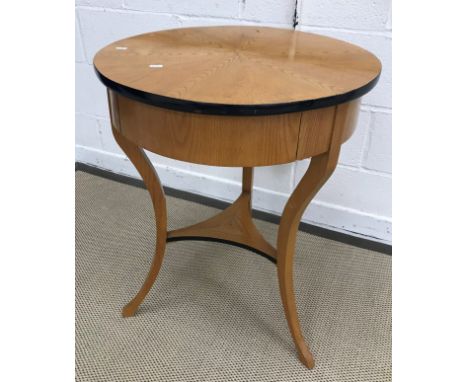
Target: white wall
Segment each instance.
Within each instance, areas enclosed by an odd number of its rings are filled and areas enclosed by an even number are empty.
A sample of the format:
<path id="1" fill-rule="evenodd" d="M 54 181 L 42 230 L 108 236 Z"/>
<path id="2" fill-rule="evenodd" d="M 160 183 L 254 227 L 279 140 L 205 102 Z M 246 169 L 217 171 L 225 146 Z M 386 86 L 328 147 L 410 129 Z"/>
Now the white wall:
<path id="1" fill-rule="evenodd" d="M 353 137 L 343 146 L 338 167 L 332 177 L 305 212 L 303 221 L 372 238 L 379 241 L 391 242 L 391 5 L 389 0 L 297 0 L 263 0 L 76 0 L 76 160 L 117 172 L 137 177 L 136 171 L 113 140 L 110 129 L 105 90 L 95 76 L 92 65 L 93 55 L 101 48 L 112 41 L 139 33 L 170 28 L 202 25 L 251 24 L 292 28 L 295 8 L 297 6 L 297 29 L 333 36 L 359 45 L 375 53 L 382 60 L 383 70 L 379 84 L 363 99 L 358 127 Z M 238 195 L 242 170 L 195 165 L 150 155 L 165 185 L 229 201 Z M 294 164 L 259 168 L 255 172 L 254 208 L 280 214 L 287 199 L 307 167 L 307 162 L 303 161 Z"/>

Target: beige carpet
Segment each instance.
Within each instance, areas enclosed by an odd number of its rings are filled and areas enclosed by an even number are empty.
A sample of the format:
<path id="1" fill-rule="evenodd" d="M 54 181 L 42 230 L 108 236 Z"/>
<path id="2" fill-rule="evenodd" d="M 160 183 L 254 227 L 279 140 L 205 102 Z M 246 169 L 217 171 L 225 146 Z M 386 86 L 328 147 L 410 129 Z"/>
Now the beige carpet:
<path id="1" fill-rule="evenodd" d="M 259 256 L 239 248 L 211 242 L 177 242 L 168 244 L 165 260 L 157 282 L 134 318 L 123 319 L 119 312 L 139 288 L 148 268 L 155 244 L 153 214 L 149 196 L 145 190 L 108 180 L 79 171 L 76 177 L 76 381 L 290 381 L 391 381 L 391 257 L 303 233 L 298 234 L 295 269 L 295 280 L 298 308 L 304 334 L 316 359 L 316 369 L 308 370 L 298 361 L 282 310 L 274 264 Z M 169 197 L 170 229 L 191 224 L 217 213 L 216 209 Z M 277 226 L 257 220 L 258 227 L 269 241 L 274 242 Z"/>

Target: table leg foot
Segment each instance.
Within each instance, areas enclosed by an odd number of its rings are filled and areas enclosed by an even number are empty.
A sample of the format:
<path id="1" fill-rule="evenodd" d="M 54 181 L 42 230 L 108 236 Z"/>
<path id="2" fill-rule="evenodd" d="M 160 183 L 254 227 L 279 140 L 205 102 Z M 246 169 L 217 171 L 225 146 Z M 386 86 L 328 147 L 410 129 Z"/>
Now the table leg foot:
<path id="1" fill-rule="evenodd" d="M 132 304 L 131 302 L 124 306 L 124 307 L 122 310 L 122 315 L 124 318 L 131 317 L 135 315 L 137 308 L 138 310 L 138 305 Z"/>
<path id="2" fill-rule="evenodd" d="M 288 325 L 301 361 L 307 368 L 314 368 L 314 359 L 303 337 L 298 317 L 296 306 L 293 282 L 293 260 L 295 252 L 295 248 L 296 236 L 300 220 L 305 209 L 316 194 L 332 173 L 336 166 L 337 155 L 332 157 L 328 153 L 312 158 L 308 169 L 286 204 L 280 223 L 278 234 L 277 247 L 277 257 L 278 277 L 281 297 Z"/>
<path id="3" fill-rule="evenodd" d="M 156 249 L 150 269 L 142 286 L 134 298 L 123 308 L 122 313 L 123 317 L 127 317 L 134 316 L 139 306 L 150 290 L 156 279 L 163 262 L 167 237 L 167 214 L 165 196 L 160 180 L 150 161 L 142 149 L 127 139 L 117 130 L 113 127 L 114 138 L 141 175 L 151 197 L 153 205 L 156 222 Z"/>

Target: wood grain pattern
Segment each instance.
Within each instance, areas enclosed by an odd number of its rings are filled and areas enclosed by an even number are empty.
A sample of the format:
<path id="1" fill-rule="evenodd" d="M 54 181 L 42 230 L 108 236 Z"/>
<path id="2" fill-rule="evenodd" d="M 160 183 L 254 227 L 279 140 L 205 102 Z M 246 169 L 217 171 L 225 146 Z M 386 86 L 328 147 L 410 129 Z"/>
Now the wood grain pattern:
<path id="1" fill-rule="evenodd" d="M 336 125 L 342 125 L 342 133 L 341 142 L 343 143 L 349 139 L 355 131 L 359 114 L 359 107 L 362 99 L 358 99 L 344 104 L 337 105 L 337 118 Z"/>
<path id="2" fill-rule="evenodd" d="M 328 101 L 328 106 L 358 98 L 373 87 L 381 71 L 380 61 L 372 54 L 357 46 L 328 37 L 291 30 L 248 26 L 225 26 L 175 29 L 144 34 L 117 41 L 99 51 L 94 58 L 94 65 L 99 76 L 107 86 L 123 92 L 128 96 L 137 97 L 139 101 L 169 108 L 177 108 L 187 104 L 194 107 L 188 111 L 203 113 L 217 112 L 208 105 L 229 106 L 245 106 L 246 113 L 274 113 L 282 110 L 278 106 L 308 101 L 301 110 L 322 107 Z M 219 109 L 221 114 L 237 114 L 242 108 Z"/>
<path id="3" fill-rule="evenodd" d="M 313 156 L 321 154 L 327 151 L 329 147 L 333 129 L 334 117 L 335 119 L 336 106 L 331 107 L 307 111 L 302 112 L 298 142 L 297 155 L 296 159 L 302 159 L 309 158 Z"/>
<path id="4" fill-rule="evenodd" d="M 138 102 L 119 95 L 115 95 L 118 101 L 119 119 L 122 134 L 139 146 L 161 155 L 171 158 L 195 163 L 222 166 L 248 167 L 293 162 L 296 158 L 297 143 L 299 128 L 300 113 L 293 113 L 275 116 L 244 117 L 236 116 L 220 116 L 192 114 L 160 108 Z"/>
<path id="5" fill-rule="evenodd" d="M 192 114 L 156 107 L 138 102 L 110 91 L 111 118 L 122 134 L 138 146 L 158 154 L 171 158 L 201 164 L 222 166 L 247 167 L 287 163 L 299 159 L 309 158 L 326 152 L 329 147 L 336 110 L 343 105 L 295 113 L 277 115 L 252 117 L 248 116 L 221 116 Z M 343 141 L 349 138 L 355 128 L 359 107 L 359 99 L 345 104 L 350 111 L 345 114 L 340 114 L 340 118 L 346 118 Z"/>

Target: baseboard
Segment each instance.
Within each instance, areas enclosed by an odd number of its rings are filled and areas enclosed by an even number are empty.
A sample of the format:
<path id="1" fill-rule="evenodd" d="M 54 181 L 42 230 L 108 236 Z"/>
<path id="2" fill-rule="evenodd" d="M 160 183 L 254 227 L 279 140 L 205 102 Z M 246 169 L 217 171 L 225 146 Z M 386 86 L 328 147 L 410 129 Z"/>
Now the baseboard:
<path id="1" fill-rule="evenodd" d="M 391 236 L 392 222 L 388 217 L 376 215 L 356 209 L 328 203 L 318 199 L 314 199 L 303 214 L 302 221 L 311 225 L 386 244 L 391 245 Z M 185 191 L 230 203 L 237 197 L 240 189 L 240 182 L 232 179 L 194 170 L 172 162 L 165 158 L 153 157 L 151 153 L 149 158 L 155 161 L 153 165 L 157 171 L 162 183 L 176 189 Z M 105 151 L 92 147 L 77 145 L 75 161 L 110 170 L 116 173 L 135 178 L 140 178 L 135 168 L 125 155 L 121 153 Z M 274 215 L 280 216 L 290 195 L 290 191 L 275 191 L 270 188 L 254 186 L 253 205 L 255 209 Z"/>
<path id="2" fill-rule="evenodd" d="M 342 232 L 340 232 L 301 221 L 299 226 L 299 230 L 321 237 L 348 244 L 360 248 L 376 251 L 384 254 L 391 255 L 392 251 L 392 245 Z M 79 162 L 75 162 L 75 171 L 82 171 L 111 180 L 141 188 L 145 188 L 144 182 L 140 179 L 114 172 L 95 166 Z M 231 204 L 225 201 L 169 187 L 164 187 L 165 193 L 170 196 L 180 198 L 186 200 L 221 209 L 225 208 Z M 280 217 L 274 214 L 254 209 L 253 214 L 254 218 L 277 224 L 279 224 Z"/>

